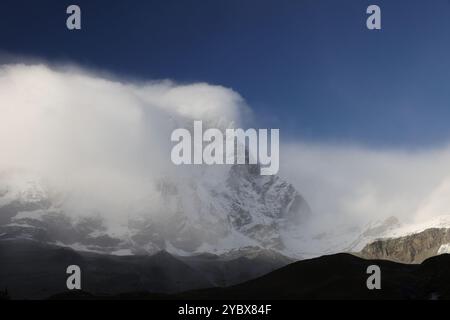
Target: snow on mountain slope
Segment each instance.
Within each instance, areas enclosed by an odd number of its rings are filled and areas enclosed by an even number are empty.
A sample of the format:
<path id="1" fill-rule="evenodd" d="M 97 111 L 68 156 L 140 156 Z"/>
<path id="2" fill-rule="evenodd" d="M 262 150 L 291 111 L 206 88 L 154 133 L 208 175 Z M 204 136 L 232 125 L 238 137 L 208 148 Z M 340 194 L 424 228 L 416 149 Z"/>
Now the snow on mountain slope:
<path id="1" fill-rule="evenodd" d="M 309 208 L 305 201 L 291 185 L 274 176 L 259 176 L 259 166 L 243 165 L 233 165 L 228 171 L 225 178 L 211 181 L 209 174 L 202 178 L 172 181 L 164 178 L 158 185 L 163 202 L 171 205 L 164 205 L 158 209 L 162 214 L 141 216 L 138 220 L 130 222 L 133 234 L 130 238 L 133 243 L 141 247 L 147 243 L 156 244 L 159 248 L 180 250 L 186 252 L 225 252 L 232 249 L 247 246 L 255 246 L 281 250 L 285 245 L 282 239 L 282 234 L 290 228 L 300 225 L 302 220 L 306 219 L 310 213 Z"/>
<path id="2" fill-rule="evenodd" d="M 279 250 L 287 249 L 284 235 L 290 230 L 295 230 L 310 216 L 310 210 L 306 202 L 293 186 L 276 176 L 260 176 L 258 165 L 235 165 L 223 169 L 218 173 L 207 168 L 189 176 L 173 178 L 167 177 L 159 179 L 146 199 L 139 199 L 124 215 L 123 221 L 109 220 L 106 212 L 99 212 L 92 208 L 81 215 L 74 214 L 66 203 L 70 196 L 51 192 L 50 186 L 36 175 L 18 171 L 0 174 L 0 238 L 19 237 L 70 246 L 78 250 L 112 253 L 116 252 L 151 253 L 161 250 L 167 250 L 180 255 L 187 255 L 198 252 L 208 252 L 221 253 L 244 247 L 256 247 Z"/>
<path id="3" fill-rule="evenodd" d="M 449 254 L 450 252 L 450 243 L 445 243 L 447 244 L 442 244 L 439 248 L 437 253 L 440 254 Z"/>
<path id="4" fill-rule="evenodd" d="M 417 234 L 429 229 L 450 229 L 450 215 L 441 215 L 439 216 L 433 217 L 425 221 L 407 223 L 401 224 L 397 218 L 391 217 L 384 221 L 371 224 L 351 246 L 349 249 L 353 251 L 359 251 L 366 245 L 376 240 L 385 239 L 393 239 Z"/>
<path id="5" fill-rule="evenodd" d="M 152 253 L 163 250 L 182 256 L 203 253 L 225 254 L 241 248 L 271 249 L 293 258 L 300 259 L 341 252 L 364 252 L 370 257 L 385 257 L 375 243 L 380 242 L 390 246 L 397 241 L 414 241 L 405 248 L 396 250 L 396 259 L 407 262 L 448 251 L 450 223 L 450 215 L 443 215 L 413 223 L 402 224 L 394 217 L 370 223 L 363 227 L 337 221 L 332 230 L 325 230 L 319 226 L 311 224 L 311 211 L 307 203 L 292 185 L 276 176 L 260 176 L 258 165 L 235 165 L 219 169 L 204 168 L 183 176 L 165 176 L 149 187 L 148 196 L 143 199 L 136 199 L 136 203 L 125 213 L 122 221 L 109 219 L 107 213 L 98 211 L 92 208 L 81 215 L 71 212 L 71 206 L 65 202 L 74 200 L 69 196 L 60 194 L 38 175 L 16 170 L 0 174 L 0 239 L 25 238 L 69 247 L 82 251 L 117 254 L 139 254 Z M 411 247 L 423 251 L 423 255 L 411 255 Z M 442 230 L 427 234 L 423 232 L 432 229 Z M 402 248 L 403 244 L 395 246 Z"/>
<path id="6" fill-rule="evenodd" d="M 396 230 L 401 227 L 401 223 L 399 221 L 396 217 L 390 217 L 382 221 L 377 221 L 369 223 L 365 228 L 365 230 L 351 243 L 350 243 L 346 249 L 346 251 L 352 251 L 356 252 L 362 250 L 364 246 L 380 238 L 385 237 L 392 232 Z"/>
<path id="7" fill-rule="evenodd" d="M 394 241 L 408 237 L 414 242 L 421 242 L 420 236 L 415 237 L 427 230 L 443 230 L 439 235 L 435 235 L 437 248 L 433 255 L 437 253 L 439 246 L 442 253 L 446 250 L 447 240 L 447 230 L 450 230 L 450 216 L 443 215 L 425 221 L 413 223 L 402 223 L 395 217 L 390 217 L 384 220 L 375 221 L 371 222 L 364 226 L 351 225 L 337 222 L 333 230 L 324 230 L 321 233 L 318 228 L 314 226 L 303 226 L 302 231 L 296 235 L 292 235 L 286 239 L 288 243 L 287 247 L 295 247 L 296 250 L 289 252 L 285 252 L 286 255 L 299 258 L 311 258 L 326 254 L 331 254 L 339 252 L 352 252 L 357 253 L 378 242 L 385 242 Z M 412 243 L 400 250 L 407 251 L 414 246 Z M 367 255 L 366 258 L 383 258 L 378 256 Z M 403 244 L 397 244 L 400 249 Z M 417 250 L 420 248 L 421 244 L 418 244 Z M 410 261 L 401 261 L 404 262 L 412 262 Z"/>
<path id="8" fill-rule="evenodd" d="M 47 197 L 47 191 L 43 187 L 42 183 L 37 175 L 32 175 L 23 171 L 17 170 L 10 174 L 4 173 L 0 174 L 0 206 L 4 206 L 7 205 L 13 201 L 18 201 L 24 203 L 39 203 L 43 199 Z"/>
<path id="9" fill-rule="evenodd" d="M 311 211 L 307 203 L 292 185 L 277 176 L 260 176 L 258 165 L 236 165 L 218 168 L 206 167 L 183 176 L 164 176 L 151 185 L 146 199 L 138 199 L 123 216 L 122 222 L 109 218 L 107 212 L 101 212 L 92 208 L 81 215 L 71 212 L 71 206 L 66 203 L 75 200 L 68 195 L 62 195 L 37 174 L 16 170 L 0 173 L 0 238 L 25 238 L 71 247 L 77 250 L 103 253 L 124 254 L 152 253 L 163 250 L 182 256 L 207 252 L 221 254 L 246 247 L 277 250 L 283 254 L 298 259 L 307 258 L 344 251 L 351 252 L 360 252 L 368 245 L 380 240 L 395 239 L 418 234 L 429 229 L 450 229 L 450 215 L 444 215 L 414 223 L 402 224 L 394 217 L 370 223 L 363 227 L 337 221 L 332 230 L 325 230 L 316 225 L 311 225 Z M 442 243 L 433 243 L 433 255 L 448 251 L 447 236 L 435 235 Z"/>
<path id="10" fill-rule="evenodd" d="M 450 228 L 450 215 L 440 215 L 438 216 L 432 217 L 424 221 L 413 223 L 406 224 L 394 229 L 390 230 L 382 234 L 381 237 L 386 238 L 393 238 L 418 233 L 431 228 Z"/>
<path id="11" fill-rule="evenodd" d="M 450 216 L 443 216 L 432 217 L 426 221 L 406 224 L 385 231 L 380 233 L 369 241 L 361 242 L 362 246 L 360 246 L 357 254 L 368 259 L 386 259 L 404 263 L 419 263 L 433 256 L 448 252 L 450 240 Z"/>

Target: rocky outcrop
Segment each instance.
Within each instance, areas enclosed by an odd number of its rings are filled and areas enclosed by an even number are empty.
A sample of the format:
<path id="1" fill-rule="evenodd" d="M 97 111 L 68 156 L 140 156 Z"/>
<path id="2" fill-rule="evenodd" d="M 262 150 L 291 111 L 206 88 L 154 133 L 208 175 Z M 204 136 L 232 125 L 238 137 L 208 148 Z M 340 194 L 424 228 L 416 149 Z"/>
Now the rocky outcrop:
<path id="1" fill-rule="evenodd" d="M 450 241 L 450 228 L 431 228 L 420 232 L 396 238 L 389 238 L 376 240 L 366 245 L 357 255 L 369 259 L 382 259 L 405 263 L 420 263 L 431 257 L 442 253 L 446 253 L 446 249 Z"/>

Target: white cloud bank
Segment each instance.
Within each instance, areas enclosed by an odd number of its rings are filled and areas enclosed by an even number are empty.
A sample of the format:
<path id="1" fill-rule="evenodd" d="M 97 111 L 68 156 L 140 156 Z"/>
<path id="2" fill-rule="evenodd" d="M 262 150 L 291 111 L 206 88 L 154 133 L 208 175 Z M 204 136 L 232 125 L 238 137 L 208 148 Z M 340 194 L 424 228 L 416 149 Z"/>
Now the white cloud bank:
<path id="1" fill-rule="evenodd" d="M 316 222 L 328 227 L 346 224 L 351 225 L 360 225 L 394 216 L 406 223 L 415 223 L 430 219 L 435 216 L 450 214 L 450 148 L 416 151 L 392 150 L 380 150 L 348 146 L 311 145 L 300 143 L 284 146 L 282 153 L 282 175 L 288 177 L 310 203 L 314 212 L 320 213 Z"/>
<path id="2" fill-rule="evenodd" d="M 78 204 L 75 211 L 86 211 L 90 207 L 121 215 L 138 200 L 150 197 L 152 183 L 159 177 L 182 175 L 186 168 L 176 168 L 170 161 L 170 134 L 175 127 L 192 125 L 194 118 L 224 126 L 244 117 L 248 110 L 239 94 L 227 88 L 201 83 L 181 85 L 168 81 L 136 83 L 107 79 L 74 67 L 52 68 L 42 64 L 32 65 L 17 64 L 0 66 L 0 171 L 18 168 L 36 172 L 64 191 L 71 191 L 73 202 Z M 82 202 L 87 207 L 79 207 Z"/>
<path id="3" fill-rule="evenodd" d="M 149 183 L 159 176 L 182 175 L 185 169 L 177 170 L 170 162 L 170 132 L 181 123 L 198 119 L 226 125 L 232 121 L 240 123 L 248 116 L 248 110 L 239 94 L 229 89 L 204 83 L 181 85 L 169 81 L 138 83 L 103 78 L 76 68 L 50 68 L 42 64 L 32 65 L 17 64 L 0 66 L 0 171 L 11 168 L 24 168 L 38 172 L 54 183 L 77 190 L 78 195 L 73 202 L 93 204 L 119 216 L 124 214 L 123 209 L 133 205 L 135 201 L 149 196 Z M 283 130 L 281 130 L 281 175 L 296 186 L 312 207 L 314 214 L 312 223 L 331 227 L 337 223 L 359 224 L 393 215 L 405 220 L 425 219 L 434 215 L 450 213 L 450 149 L 409 152 L 390 150 L 379 151 L 356 147 L 312 145 L 302 143 L 282 144 Z"/>

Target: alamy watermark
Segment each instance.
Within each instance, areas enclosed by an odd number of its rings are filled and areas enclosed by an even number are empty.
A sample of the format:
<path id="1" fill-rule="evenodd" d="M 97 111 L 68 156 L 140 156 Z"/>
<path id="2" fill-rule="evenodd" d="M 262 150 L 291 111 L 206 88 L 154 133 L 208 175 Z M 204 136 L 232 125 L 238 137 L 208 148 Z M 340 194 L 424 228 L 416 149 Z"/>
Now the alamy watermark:
<path id="1" fill-rule="evenodd" d="M 79 266 L 77 265 L 71 265 L 67 267 L 66 272 L 66 273 L 70 275 L 67 279 L 66 281 L 66 285 L 69 290 L 75 290 L 73 289 L 80 290 L 81 288 L 81 270 Z"/>
<path id="2" fill-rule="evenodd" d="M 218 165 L 223 164 L 260 164 L 260 175 L 275 175 L 279 169 L 279 129 L 270 129 L 270 142 L 269 140 L 269 129 L 255 129 L 251 128 L 246 130 L 239 128 L 222 130 L 215 128 L 209 128 L 203 132 L 203 122 L 200 120 L 193 123 L 193 135 L 188 129 L 182 128 L 175 129 L 171 135 L 171 141 L 178 143 L 172 148 L 171 155 L 171 159 L 174 164 L 178 165 L 185 164 L 189 165 L 194 164 Z"/>
<path id="3" fill-rule="evenodd" d="M 81 8 L 77 5 L 71 5 L 67 7 L 66 12 L 69 15 L 66 20 L 66 26 L 68 30 L 81 30 Z"/>
<path id="4" fill-rule="evenodd" d="M 79 5 L 69 5 L 66 10 L 66 14 L 70 15 L 66 18 L 66 26 L 68 30 L 81 30 L 81 9 Z M 381 30 L 381 8 L 377 5 L 369 5 L 366 10 L 366 14 L 370 15 L 366 21 L 366 25 L 369 30 Z"/>
<path id="5" fill-rule="evenodd" d="M 366 13 L 370 15 L 367 19 L 366 21 L 366 25 L 369 30 L 381 30 L 381 8 L 377 5 L 371 5 L 367 8 Z"/>
<path id="6" fill-rule="evenodd" d="M 371 265 L 367 267 L 366 273 L 371 275 L 367 278 L 366 285 L 369 290 L 380 290 L 381 288 L 381 270 L 379 266 L 377 265 Z"/>

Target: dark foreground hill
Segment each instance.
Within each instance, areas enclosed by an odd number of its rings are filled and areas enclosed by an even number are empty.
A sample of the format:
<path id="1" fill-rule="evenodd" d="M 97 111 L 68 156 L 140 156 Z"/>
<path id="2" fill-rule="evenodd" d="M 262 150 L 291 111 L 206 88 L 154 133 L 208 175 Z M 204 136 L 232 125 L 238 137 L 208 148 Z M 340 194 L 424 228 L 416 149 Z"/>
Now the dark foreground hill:
<path id="1" fill-rule="evenodd" d="M 225 288 L 218 288 L 192 291 L 183 293 L 175 297 L 182 299 L 450 299 L 450 255 L 445 254 L 428 259 L 419 265 L 403 264 L 380 260 L 365 260 L 349 254 L 337 254 L 296 262 L 259 278 L 242 284 Z M 376 264 L 381 268 L 381 290 L 368 290 L 366 283 L 369 276 L 366 272 L 368 266 Z"/>
<path id="2" fill-rule="evenodd" d="M 58 299 L 99 299 L 168 299 L 195 300 L 199 299 L 212 300 L 239 300 L 256 299 L 260 300 L 299 299 L 450 299 L 450 255 L 442 255 L 431 258 L 425 261 L 420 265 L 402 264 L 388 261 L 376 260 L 366 260 L 347 254 L 337 254 L 293 263 L 259 278 L 240 284 L 224 288 L 213 288 L 189 291 L 178 294 L 166 295 L 158 295 L 142 292 L 138 292 L 106 297 L 93 296 L 87 293 L 66 293 L 52 297 Z M 366 281 L 369 276 L 366 272 L 368 265 L 377 264 L 381 269 L 381 290 L 369 290 L 366 285 Z"/>
<path id="3" fill-rule="evenodd" d="M 243 282 L 255 278 L 286 265 L 293 261 L 281 255 L 270 251 L 253 251 L 249 249 L 222 256 L 208 254 L 189 257 L 178 257 L 163 251 L 153 255 L 145 256 L 118 256 L 80 252 L 67 248 L 45 244 L 29 240 L 1 240 L 0 245 L 0 290 L 7 288 L 12 299 L 42 299 L 67 290 L 66 285 L 67 274 L 66 270 L 69 265 L 77 265 L 81 268 L 82 276 L 82 289 L 97 296 L 108 296 L 125 292 L 140 292 L 175 293 L 194 289 L 221 286 L 227 286 Z"/>
<path id="4" fill-rule="evenodd" d="M 257 279 L 238 285 L 225 288 L 220 288 L 190 291 L 179 295 L 182 299 L 320 299 L 409 299 L 422 298 L 427 295 L 420 289 L 423 287 L 420 266 L 399 264 L 387 261 L 364 260 L 349 254 L 338 254 L 296 262 Z M 381 290 L 369 290 L 366 285 L 367 279 L 370 275 L 366 273 L 367 267 L 374 264 L 381 268 Z"/>
<path id="5" fill-rule="evenodd" d="M 164 252 L 151 256 L 131 256 L 123 257 L 76 252 L 70 249 L 46 245 L 31 241 L 0 241 L 0 288 L 8 289 L 9 296 L 14 299 L 22 298 L 31 299 L 47 298 L 62 299 L 210 299 L 218 300 L 255 299 L 450 299 L 450 255 L 439 255 L 426 260 L 421 264 L 404 264 L 382 260 L 367 260 L 348 254 L 337 254 L 296 262 L 286 265 L 289 261 L 267 252 L 259 253 L 239 253 L 229 256 L 201 255 L 189 258 L 176 257 Z M 82 291 L 66 291 L 66 267 L 71 264 L 80 265 L 82 272 Z M 369 276 L 366 272 L 369 265 L 378 265 L 381 269 L 381 290 L 368 290 L 366 283 Z M 277 270 L 267 273 L 279 265 Z"/>

